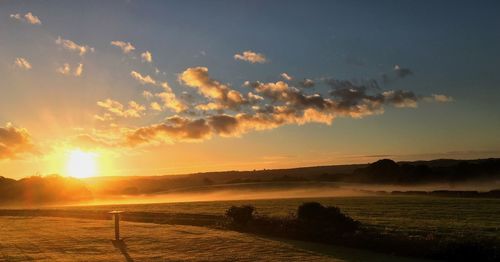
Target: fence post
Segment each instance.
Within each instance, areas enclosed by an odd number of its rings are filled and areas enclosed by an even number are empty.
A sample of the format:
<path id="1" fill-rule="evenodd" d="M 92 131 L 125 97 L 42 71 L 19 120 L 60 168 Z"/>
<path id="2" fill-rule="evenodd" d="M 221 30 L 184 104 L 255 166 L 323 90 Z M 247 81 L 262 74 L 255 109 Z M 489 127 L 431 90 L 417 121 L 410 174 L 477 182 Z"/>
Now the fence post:
<path id="1" fill-rule="evenodd" d="M 124 212 L 122 211 L 112 211 L 108 213 L 111 214 L 112 214 L 114 219 L 115 236 L 115 240 L 117 241 L 120 240 L 120 229 L 119 225 L 120 219 L 120 214 Z"/>

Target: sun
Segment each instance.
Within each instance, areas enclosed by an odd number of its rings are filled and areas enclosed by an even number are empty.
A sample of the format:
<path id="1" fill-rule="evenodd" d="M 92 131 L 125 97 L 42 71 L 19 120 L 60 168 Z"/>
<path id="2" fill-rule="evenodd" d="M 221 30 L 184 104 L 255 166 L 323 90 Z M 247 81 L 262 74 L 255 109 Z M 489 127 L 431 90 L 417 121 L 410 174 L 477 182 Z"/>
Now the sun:
<path id="1" fill-rule="evenodd" d="M 90 152 L 86 152 L 79 150 L 70 151 L 68 155 L 67 168 L 68 175 L 77 178 L 85 178 L 89 177 L 96 176 L 97 172 L 97 163 L 96 158 L 98 154 Z"/>

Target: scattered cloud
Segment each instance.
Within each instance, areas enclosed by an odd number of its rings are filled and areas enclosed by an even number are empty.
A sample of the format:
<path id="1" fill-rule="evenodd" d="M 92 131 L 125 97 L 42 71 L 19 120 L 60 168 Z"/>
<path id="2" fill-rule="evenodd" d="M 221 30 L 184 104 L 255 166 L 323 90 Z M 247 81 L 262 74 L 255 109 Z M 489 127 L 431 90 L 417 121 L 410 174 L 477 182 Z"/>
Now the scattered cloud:
<path id="1" fill-rule="evenodd" d="M 306 78 L 299 82 L 299 85 L 304 88 L 311 88 L 315 86 L 315 82 L 313 80 L 309 79 Z"/>
<path id="2" fill-rule="evenodd" d="M 274 129 L 284 125 L 303 125 L 309 123 L 332 124 L 335 118 L 340 117 L 362 118 L 371 115 L 382 114 L 387 106 L 398 108 L 416 108 L 420 100 L 427 99 L 444 102 L 452 99 L 444 95 L 433 95 L 427 98 L 405 90 L 382 90 L 376 80 L 360 81 L 353 81 L 324 78 L 317 83 L 307 77 L 301 81 L 254 82 L 246 81 L 242 87 L 252 89 L 244 95 L 230 86 L 211 77 L 207 67 L 191 67 L 180 73 L 178 77 L 180 83 L 195 90 L 202 97 L 203 101 L 196 100 L 189 92 L 183 92 L 180 100 L 167 83 L 155 80 L 151 76 L 132 71 L 131 76 L 142 84 L 154 85 L 163 89 L 159 94 L 143 90 L 143 96 L 149 101 L 149 110 L 163 112 L 168 109 L 180 115 L 170 116 L 160 123 L 153 124 L 123 131 L 121 145 L 133 146 L 155 143 L 172 143 L 178 141 L 202 141 L 216 136 L 229 137 L 237 137 L 249 132 Z M 97 103 L 107 112 L 95 118 L 104 121 L 111 120 L 115 117 L 139 117 L 146 108 L 131 101 L 127 107 L 116 101 L 108 99 Z M 312 93 L 313 89 L 307 89 L 318 84 L 330 87 L 327 94 Z M 284 72 L 281 76 L 288 81 L 293 78 Z M 154 101 L 155 97 L 162 101 Z M 325 88 L 319 89 L 325 93 Z"/>
<path id="3" fill-rule="evenodd" d="M 14 67 L 15 67 L 26 70 L 30 70 L 32 67 L 31 63 L 26 59 L 21 57 L 19 57 L 15 59 L 14 63 Z"/>
<path id="4" fill-rule="evenodd" d="M 441 94 L 432 94 L 430 98 L 426 99 L 429 100 L 442 103 L 451 102 L 455 101 L 453 97 Z"/>
<path id="5" fill-rule="evenodd" d="M 120 48 L 124 54 L 127 54 L 135 50 L 135 48 L 130 42 L 118 41 L 111 41 L 110 45 L 111 44 L 112 45 Z"/>
<path id="6" fill-rule="evenodd" d="M 131 76 L 142 84 L 149 84 L 160 87 L 164 90 L 163 91 L 154 95 L 162 100 L 163 104 L 163 108 L 170 109 L 177 113 L 182 111 L 187 110 L 187 105 L 178 99 L 167 82 L 161 82 L 154 79 L 148 75 L 142 75 L 136 71 L 132 71 Z M 144 91 L 143 96 L 148 99 L 152 99 L 153 95 L 150 91 Z"/>
<path id="7" fill-rule="evenodd" d="M 5 127 L 0 127 L 0 160 L 5 159 L 15 159 L 26 153 L 36 153 L 35 147 L 32 141 L 31 136 L 27 130 L 23 128 L 14 127 L 11 123 L 7 123 Z"/>
<path id="8" fill-rule="evenodd" d="M 160 111 L 161 113 L 162 109 L 161 105 L 157 102 L 153 102 L 150 104 L 150 108 L 155 111 Z"/>
<path id="9" fill-rule="evenodd" d="M 81 63 L 79 63 L 74 72 L 74 75 L 77 76 L 81 76 L 83 72 L 83 64 Z"/>
<path id="10" fill-rule="evenodd" d="M 55 42 L 56 44 L 61 46 L 65 49 L 75 52 L 77 52 L 80 56 L 84 56 L 86 53 L 90 52 L 94 52 L 94 48 L 86 45 L 80 45 L 72 41 L 67 39 L 63 39 L 59 36 L 56 40 Z"/>
<path id="11" fill-rule="evenodd" d="M 263 54 L 254 52 L 249 50 L 244 52 L 240 54 L 235 54 L 234 57 L 235 60 L 239 60 L 246 61 L 253 64 L 258 63 L 264 63 L 268 62 L 268 60 Z"/>
<path id="12" fill-rule="evenodd" d="M 286 73 L 282 73 L 281 76 L 283 79 L 289 81 L 293 79 L 291 76 Z"/>
<path id="13" fill-rule="evenodd" d="M 453 97 L 444 95 L 442 94 L 433 94 L 432 97 L 433 97 L 435 101 L 440 102 L 450 102 L 454 101 Z"/>
<path id="14" fill-rule="evenodd" d="M 146 84 L 157 85 L 157 81 L 152 78 L 152 77 L 148 75 L 144 75 L 144 76 L 139 73 L 135 71 L 131 71 L 130 75 L 135 79 L 140 82 L 140 83 L 144 85 Z"/>
<path id="15" fill-rule="evenodd" d="M 382 93 L 382 94 L 384 98 L 384 102 L 394 105 L 395 107 L 402 108 L 410 107 L 411 108 L 416 108 L 417 106 L 418 97 L 412 92 L 411 91 L 395 90 L 396 91 L 392 90 L 390 91 L 386 91 Z"/>
<path id="16" fill-rule="evenodd" d="M 147 62 L 151 63 L 152 61 L 152 54 L 148 51 L 144 51 L 146 52 L 141 53 L 141 58 L 143 62 Z"/>
<path id="17" fill-rule="evenodd" d="M 398 77 L 403 78 L 407 76 L 412 75 L 413 73 L 410 69 L 401 67 L 399 64 L 395 64 L 393 68 L 394 71 Z"/>
<path id="18" fill-rule="evenodd" d="M 61 67 L 57 68 L 57 72 L 64 75 L 71 75 L 79 77 L 80 76 L 83 74 L 83 65 L 84 64 L 80 63 L 72 70 L 70 64 L 68 63 L 64 63 Z"/>
<path id="19" fill-rule="evenodd" d="M 111 99 L 105 99 L 107 100 L 97 102 L 97 105 L 107 110 L 111 114 L 115 116 L 127 118 L 138 118 L 144 115 L 145 107 L 141 105 L 134 101 L 130 101 L 127 108 L 119 102 Z M 95 117 L 96 119 L 101 120 L 112 120 L 111 115 L 104 115 Z"/>
<path id="20" fill-rule="evenodd" d="M 231 89 L 228 84 L 223 84 L 216 80 L 211 78 L 208 73 L 208 68 L 204 67 L 193 67 L 187 69 L 179 75 L 181 82 L 190 87 L 196 88 L 199 93 L 212 101 L 211 103 L 199 106 L 198 109 L 203 110 L 233 109 L 237 109 L 242 105 L 247 103 L 247 99 L 238 91 Z"/>
<path id="21" fill-rule="evenodd" d="M 148 100 L 152 99 L 154 96 L 152 93 L 146 90 L 144 90 L 142 94 L 145 99 Z"/>
<path id="22" fill-rule="evenodd" d="M 177 113 L 184 111 L 188 109 L 188 106 L 182 101 L 178 99 L 173 91 L 170 87 L 167 82 L 160 83 L 163 90 L 164 91 L 155 95 L 160 98 L 163 102 L 163 106 L 168 109 L 170 109 Z"/>
<path id="23" fill-rule="evenodd" d="M 20 21 L 25 22 L 29 24 L 36 25 L 40 25 L 42 24 L 40 19 L 37 16 L 33 15 L 30 11 L 23 16 L 22 15 L 18 13 L 14 14 L 10 14 L 10 18 Z"/>

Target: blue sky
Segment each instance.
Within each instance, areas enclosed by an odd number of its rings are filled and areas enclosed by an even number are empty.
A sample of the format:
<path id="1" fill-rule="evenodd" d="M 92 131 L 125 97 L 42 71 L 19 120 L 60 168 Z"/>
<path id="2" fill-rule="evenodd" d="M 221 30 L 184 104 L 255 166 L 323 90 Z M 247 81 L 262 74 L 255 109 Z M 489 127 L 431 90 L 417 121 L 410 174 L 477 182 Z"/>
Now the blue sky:
<path id="1" fill-rule="evenodd" d="M 189 108 L 211 98 L 200 93 L 203 88 L 190 85 L 179 77 L 190 68 L 207 67 L 209 78 L 246 96 L 249 89 L 245 82 L 275 83 L 282 81 L 302 94 L 310 96 L 317 93 L 335 103 L 337 98 L 328 96 L 332 88 L 325 79 L 347 80 L 360 84 L 375 78 L 380 87 L 369 91 L 374 95 L 393 90 L 403 90 L 414 94 L 419 106 L 390 104 L 387 97 L 382 111 L 374 111 L 360 119 L 333 111 L 330 125 L 315 120 L 297 124 L 297 120 L 263 130 L 247 127 L 226 135 L 216 131 L 194 142 L 169 134 L 155 135 L 137 147 L 119 147 L 117 142 L 101 153 L 130 174 L 173 173 L 212 170 L 266 168 L 305 165 L 369 162 L 382 155 L 397 159 L 406 159 L 495 157 L 500 155 L 500 106 L 498 102 L 500 75 L 496 72 L 500 66 L 500 4 L 494 1 L 247 1 L 0 1 L 0 127 L 8 131 L 7 122 L 16 127 L 10 131 L 26 130 L 36 153 L 25 150 L 0 160 L 0 173 L 15 173 L 24 176 L 36 171 L 65 173 L 62 165 L 54 164 L 69 148 L 80 146 L 69 141 L 71 137 L 88 134 L 97 140 L 118 141 L 108 124 L 126 133 L 164 124 L 165 119 L 177 115 L 190 120 L 205 119 L 222 114 L 232 116 L 253 112 L 248 103 L 237 109 L 225 107 L 223 111 L 192 112 L 163 109 L 159 112 L 150 112 L 149 103 L 142 95 L 143 91 L 158 92 L 159 82 L 166 82 L 179 100 L 184 91 L 196 98 Z M 114 119 L 109 123 L 95 122 L 94 115 L 103 116 L 107 108 L 96 104 L 110 98 L 126 106 L 130 100 L 148 108 L 141 117 Z M 95 50 L 82 56 L 55 43 L 58 37 Z M 254 63 L 233 58 L 246 50 L 265 56 L 265 63 Z M 131 71 L 150 76 L 158 82 L 157 86 L 141 84 L 130 77 Z M 112 40 L 132 43 L 136 50 L 127 54 L 110 44 Z M 67 62 L 73 72 L 80 63 L 84 72 L 79 76 L 56 73 Z M 21 70 L 12 65 L 17 58 L 26 58 L 33 68 Z M 22 20 L 28 11 L 38 17 L 42 24 L 31 24 Z M 315 88 L 299 88 L 297 82 L 307 78 L 315 82 Z M 154 58 L 150 64 L 141 61 L 140 54 L 148 50 Z M 396 65 L 412 73 L 398 78 Z M 433 94 L 445 95 L 447 102 L 433 101 Z M 273 97 L 266 97 L 256 89 L 252 91 L 270 103 Z M 292 76 L 292 80 L 284 81 L 282 72 Z M 21 19 L 11 18 L 10 14 L 21 14 Z M 390 81 L 383 82 L 383 75 L 390 76 Z M 139 154 L 145 163 L 134 160 Z M 178 165 L 164 165 L 170 160 Z M 99 151 L 110 144 L 92 150 Z"/>

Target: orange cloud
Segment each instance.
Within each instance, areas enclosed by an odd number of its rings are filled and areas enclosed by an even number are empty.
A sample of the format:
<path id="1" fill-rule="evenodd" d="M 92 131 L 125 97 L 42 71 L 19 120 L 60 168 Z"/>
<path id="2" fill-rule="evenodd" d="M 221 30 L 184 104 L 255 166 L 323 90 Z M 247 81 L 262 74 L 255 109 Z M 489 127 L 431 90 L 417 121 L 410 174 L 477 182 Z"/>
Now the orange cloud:
<path id="1" fill-rule="evenodd" d="M 223 84 L 216 80 L 211 78 L 208 74 L 208 68 L 204 67 L 195 67 L 186 69 L 183 73 L 180 74 L 180 80 L 186 85 L 197 89 L 198 93 L 214 101 L 211 104 L 198 107 L 199 110 L 216 108 L 217 109 L 222 109 L 226 108 L 235 109 L 248 102 L 246 98 L 244 98 L 240 92 L 232 89 L 227 85 Z"/>
<path id="2" fill-rule="evenodd" d="M 269 60 L 262 54 L 258 53 L 248 50 L 240 54 L 235 54 L 234 57 L 235 60 L 240 60 L 249 62 L 253 64 L 258 63 L 265 63 Z"/>
<path id="3" fill-rule="evenodd" d="M 21 69 L 28 70 L 32 68 L 32 66 L 30 62 L 26 59 L 21 57 L 17 57 L 14 62 L 14 66 Z"/>
<path id="4" fill-rule="evenodd" d="M 0 159 L 14 159 L 18 157 L 23 154 L 30 153 L 36 153 L 35 147 L 31 140 L 31 136 L 27 130 L 23 128 L 15 128 L 12 124 L 8 123 L 5 127 L 0 127 Z"/>
<path id="5" fill-rule="evenodd" d="M 83 56 L 87 53 L 90 52 L 94 52 L 94 48 L 86 45 L 80 45 L 72 41 L 67 39 L 63 39 L 59 36 L 56 40 L 55 42 L 56 44 L 61 46 L 65 49 L 76 52 L 81 56 Z"/>
<path id="6" fill-rule="evenodd" d="M 37 16 L 33 15 L 30 11 L 23 16 L 20 16 L 22 15 L 18 13 L 14 14 L 10 14 L 10 18 L 20 21 L 25 22 L 29 24 L 36 25 L 40 25 L 42 24 L 40 19 Z"/>
<path id="7" fill-rule="evenodd" d="M 110 45 L 111 44 L 112 45 L 120 48 L 124 54 L 127 54 L 135 50 L 135 48 L 130 42 L 118 41 L 111 41 Z"/>

